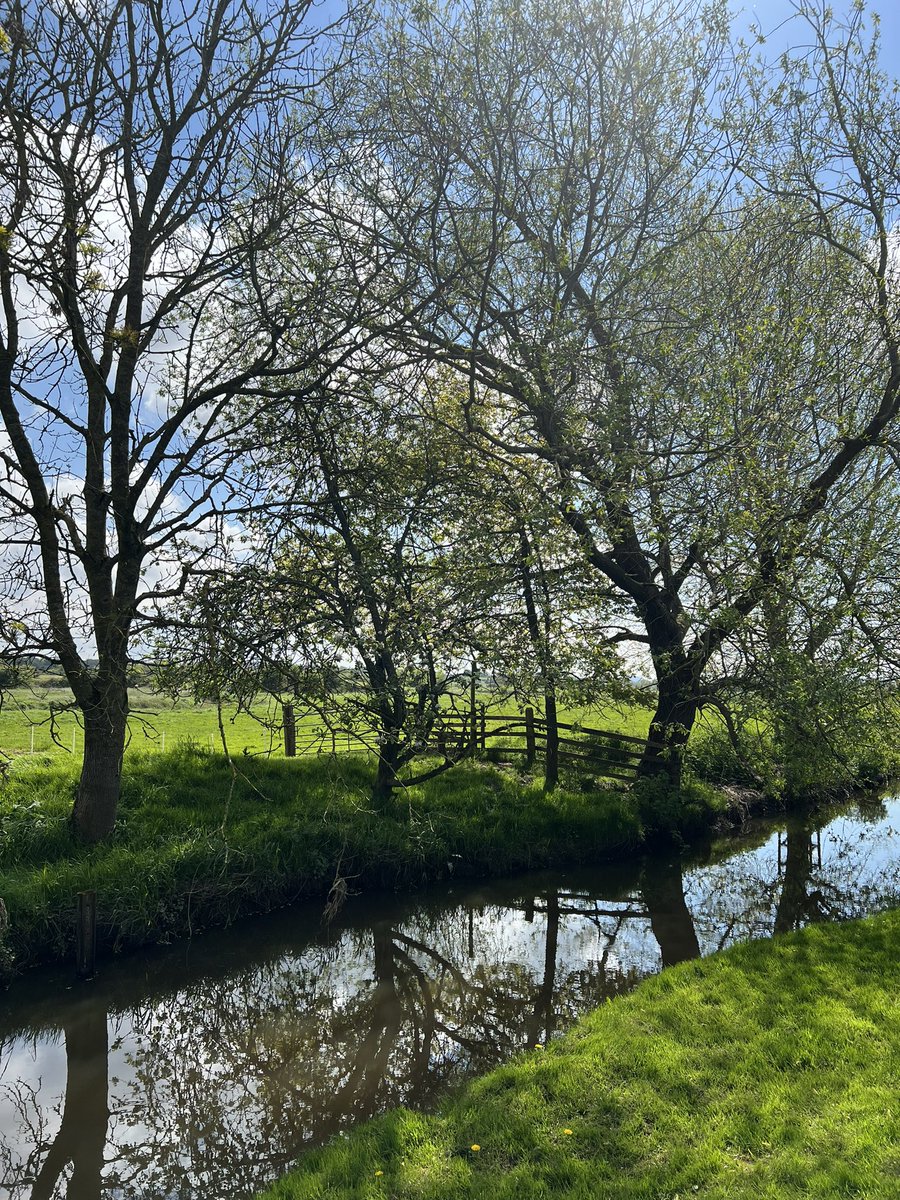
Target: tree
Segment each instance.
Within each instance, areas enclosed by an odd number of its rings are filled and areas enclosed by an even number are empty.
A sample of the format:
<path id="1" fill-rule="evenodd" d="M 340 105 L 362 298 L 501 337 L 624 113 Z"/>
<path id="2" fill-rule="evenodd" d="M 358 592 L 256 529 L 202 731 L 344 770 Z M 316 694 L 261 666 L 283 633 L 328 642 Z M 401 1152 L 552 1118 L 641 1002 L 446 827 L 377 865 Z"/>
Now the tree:
<path id="1" fill-rule="evenodd" d="M 546 466 L 527 456 L 514 461 L 485 452 L 485 447 L 460 427 L 455 433 L 468 450 L 467 500 L 460 508 L 461 521 L 453 536 L 465 552 L 457 557 L 456 569 L 464 572 L 481 599 L 469 605 L 469 621 L 464 636 L 483 670 L 491 674 L 494 692 L 501 700 L 511 695 L 521 704 L 538 704 L 544 712 L 545 790 L 552 791 L 559 779 L 558 700 L 569 699 L 583 706 L 622 693 L 622 662 L 616 652 L 615 618 L 621 615 L 609 590 L 586 565 L 577 542 L 547 495 Z"/>
<path id="2" fill-rule="evenodd" d="M 296 213 L 310 125 L 318 116 L 313 91 L 318 33 L 307 23 L 308 5 L 278 0 L 223 0 L 178 10 L 162 0 L 40 4 L 12 0 L 0 17 L 6 40 L 0 95 L 0 322 L 0 411 L 6 436 L 0 447 L 3 542 L 9 564 L 6 619 L 15 620 L 17 649 L 57 654 L 84 722 L 85 751 L 73 816 L 76 834 L 90 842 L 108 835 L 115 821 L 128 711 L 126 674 L 130 644 L 153 609 L 181 591 L 192 562 L 202 561 L 221 536 L 229 499 L 228 473 L 234 453 L 226 435 L 247 416 L 232 416 L 232 398 L 276 379 L 286 314 L 278 309 L 278 288 L 262 269 Z M 315 306 L 316 280 L 308 275 L 305 299 Z"/>
<path id="3" fill-rule="evenodd" d="M 559 11 L 532 4 L 486 5 L 474 0 L 438 15 L 417 5 L 402 13 L 373 54 L 357 121 L 379 167 L 351 183 L 377 215 L 371 235 L 405 254 L 420 275 L 423 303 L 406 321 L 406 341 L 429 359 L 453 365 L 471 386 L 464 412 L 470 427 L 496 454 L 535 456 L 553 467 L 553 500 L 590 564 L 633 608 L 633 638 L 648 649 L 659 695 L 641 771 L 679 780 L 684 748 L 717 664 L 740 629 L 811 539 L 845 474 L 889 434 L 900 407 L 900 365 L 886 241 L 896 174 L 882 129 L 896 129 L 898 109 L 855 29 L 836 44 L 823 33 L 831 18 L 809 18 L 821 33 L 813 52 L 789 60 L 785 84 L 748 111 L 735 104 L 734 89 L 754 90 L 729 46 L 725 11 L 696 4 L 650 3 L 626 9 L 605 0 L 578 0 Z M 780 139 L 787 147 L 775 177 L 764 188 L 753 183 L 752 163 Z M 795 71 L 818 82 L 797 108 Z"/>
<path id="4" fill-rule="evenodd" d="M 433 733 L 447 696 L 458 688 L 470 666 L 464 634 L 473 603 L 482 599 L 456 564 L 461 550 L 459 512 L 467 493 L 465 455 L 451 433 L 423 417 L 418 395 L 440 385 L 386 359 L 364 371 L 341 370 L 319 391 L 306 391 L 303 383 L 251 425 L 244 480 L 254 504 L 248 527 L 256 550 L 244 564 L 205 586 L 192 613 L 184 614 L 189 646 L 193 629 L 206 649 L 200 674 L 222 678 L 224 685 L 250 696 L 253 686 L 248 664 L 257 666 L 256 680 L 273 668 L 292 684 L 293 698 L 306 703 L 336 733 L 352 733 L 378 755 L 374 802 L 383 807 L 403 780 L 401 774 L 434 740 Z M 458 760 L 456 749 L 427 776 Z M 327 689 L 323 681 L 343 676 L 343 687 Z M 215 640 L 206 635 L 211 624 L 217 630 Z"/>
<path id="5" fill-rule="evenodd" d="M 342 370 L 320 393 L 287 397 L 253 425 L 246 481 L 255 500 L 251 535 L 260 552 L 220 583 L 205 585 L 185 624 L 192 649 L 170 650 L 169 658 L 189 662 L 203 683 L 219 678 L 246 703 L 268 670 L 292 680 L 294 697 L 316 712 L 334 733 L 353 733 L 378 754 L 375 800 L 381 806 L 401 782 L 403 772 L 422 752 L 432 752 L 442 714 L 469 681 L 470 662 L 520 700 L 543 702 L 546 721 L 546 786 L 551 791 L 558 779 L 557 698 L 577 672 L 579 697 L 610 691 L 617 659 L 599 632 L 609 606 L 579 557 L 571 534 L 534 484 L 535 464 L 526 458 L 511 480 L 456 426 L 458 381 L 444 371 L 417 370 L 369 347 L 354 371 Z M 462 747 L 454 747 L 432 774 L 458 761 Z M 343 688 L 325 688 L 322 681 L 342 673 Z"/>
<path id="6" fill-rule="evenodd" d="M 743 730 L 737 749 L 749 752 L 769 790 L 799 797 L 889 775 L 896 757 L 892 709 L 898 684 L 900 616 L 895 589 L 898 495 L 896 470 L 890 456 L 882 449 L 848 473 L 833 495 L 827 518 L 818 523 L 815 537 L 778 576 L 756 611 L 731 644 L 729 670 L 722 669 L 715 700 L 734 728 Z M 754 740 L 766 753 L 751 753 Z"/>

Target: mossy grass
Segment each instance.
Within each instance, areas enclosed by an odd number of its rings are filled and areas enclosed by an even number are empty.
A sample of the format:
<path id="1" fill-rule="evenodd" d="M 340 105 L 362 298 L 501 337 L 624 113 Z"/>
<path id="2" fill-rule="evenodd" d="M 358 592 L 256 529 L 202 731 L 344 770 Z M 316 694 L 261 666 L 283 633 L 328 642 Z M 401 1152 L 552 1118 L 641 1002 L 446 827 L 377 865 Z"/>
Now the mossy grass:
<path id="1" fill-rule="evenodd" d="M 71 955 L 75 897 L 81 889 L 97 891 L 101 941 L 114 948 L 183 936 L 330 889 L 415 886 L 453 873 L 486 876 L 547 865 L 596 861 L 634 851 L 645 837 L 644 819 L 629 794 L 612 789 L 589 792 L 561 788 L 547 797 L 541 781 L 476 763 L 463 764 L 421 786 L 398 790 L 386 808 L 376 811 L 370 802 L 375 764 L 361 755 L 308 757 L 294 760 L 241 757 L 233 771 L 224 755 L 186 746 L 166 754 L 133 755 L 126 760 L 119 818 L 113 839 L 94 848 L 76 845 L 68 823 L 77 775 L 76 765 L 49 758 L 17 762 L 0 792 L 0 894 L 9 912 L 9 944 L 20 967 Z"/>
<path id="2" fill-rule="evenodd" d="M 302 1159 L 294 1171 L 264 1194 L 267 1200 L 671 1200 L 788 1200 L 856 1197 L 879 1200 L 900 1196 L 900 1123 L 895 1082 L 900 1075 L 900 911 L 850 924 L 814 927 L 773 941 L 750 943 L 704 960 L 673 967 L 585 1017 L 570 1034 L 544 1049 L 536 1048 L 459 1091 L 432 1116 L 400 1109 L 368 1123 Z"/>

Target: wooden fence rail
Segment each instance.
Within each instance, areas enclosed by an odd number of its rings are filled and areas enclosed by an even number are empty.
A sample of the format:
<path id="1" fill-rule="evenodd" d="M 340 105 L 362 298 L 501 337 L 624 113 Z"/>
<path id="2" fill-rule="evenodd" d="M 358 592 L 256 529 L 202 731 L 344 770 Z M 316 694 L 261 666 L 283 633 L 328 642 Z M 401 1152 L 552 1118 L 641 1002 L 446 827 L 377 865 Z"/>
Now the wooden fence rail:
<path id="1" fill-rule="evenodd" d="M 478 720 L 479 733 L 478 750 L 500 756 L 525 756 L 528 765 L 533 765 L 540 752 L 547 753 L 548 742 L 552 741 L 559 758 L 582 767 L 596 775 L 630 782 L 635 779 L 640 762 L 648 745 L 648 739 L 583 725 L 557 721 L 554 736 L 545 719 L 527 708 L 524 715 L 490 714 L 482 713 Z M 436 748 L 443 750 L 448 743 L 462 746 L 472 727 L 472 719 L 469 713 L 454 712 L 442 715 L 433 737 Z"/>
<path id="2" fill-rule="evenodd" d="M 423 749 L 461 758 L 482 754 L 494 759 L 524 757 L 527 768 L 534 766 L 539 758 L 553 755 L 594 775 L 630 782 L 636 778 L 639 764 L 648 745 L 648 739 L 584 725 L 558 722 L 554 729 L 530 707 L 523 713 L 508 714 L 488 713 L 483 705 L 476 704 L 473 709 L 443 712 L 435 723 Z M 293 710 L 285 705 L 284 744 L 286 756 L 338 752 L 377 752 L 377 739 L 374 734 L 296 725 Z"/>

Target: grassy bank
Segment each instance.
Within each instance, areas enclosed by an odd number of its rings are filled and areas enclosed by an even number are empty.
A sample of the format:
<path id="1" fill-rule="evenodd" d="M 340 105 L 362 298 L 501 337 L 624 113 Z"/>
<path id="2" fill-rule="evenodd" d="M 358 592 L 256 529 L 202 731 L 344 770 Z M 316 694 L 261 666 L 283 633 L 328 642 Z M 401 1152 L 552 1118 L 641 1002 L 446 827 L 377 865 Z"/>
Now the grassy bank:
<path id="1" fill-rule="evenodd" d="M 883 1200 L 900 1196 L 900 1124 L 896 1088 L 900 1064 L 900 913 L 894 912 L 854 924 L 811 928 L 776 941 L 750 943 L 709 959 L 675 967 L 596 1011 L 548 1050 L 535 1050 L 468 1086 L 432 1117 L 398 1109 L 307 1156 L 292 1174 L 265 1194 L 267 1200 L 658 1200 L 743 1200 L 856 1197 Z"/>
<path id="2" fill-rule="evenodd" d="M 453 873 L 489 875 L 548 865 L 596 861 L 636 850 L 648 832 L 648 815 L 629 794 L 613 790 L 541 792 L 541 782 L 470 762 L 417 788 L 398 792 L 387 812 L 373 812 L 370 799 L 373 765 L 360 755 L 295 759 L 240 758 L 236 777 L 223 756 L 194 747 L 163 754 L 132 756 L 126 761 L 119 821 L 112 841 L 91 849 L 74 845 L 67 826 L 77 775 L 76 766 L 52 760 L 16 764 L 0 792 L 0 894 L 9 910 L 9 944 L 20 967 L 72 954 L 75 894 L 88 888 L 97 891 L 101 939 L 106 946 L 116 948 L 188 935 L 206 927 L 224 925 L 240 915 L 269 910 L 305 894 L 414 885 Z M 712 814 L 701 806 L 692 810 L 696 823 L 708 826 Z"/>

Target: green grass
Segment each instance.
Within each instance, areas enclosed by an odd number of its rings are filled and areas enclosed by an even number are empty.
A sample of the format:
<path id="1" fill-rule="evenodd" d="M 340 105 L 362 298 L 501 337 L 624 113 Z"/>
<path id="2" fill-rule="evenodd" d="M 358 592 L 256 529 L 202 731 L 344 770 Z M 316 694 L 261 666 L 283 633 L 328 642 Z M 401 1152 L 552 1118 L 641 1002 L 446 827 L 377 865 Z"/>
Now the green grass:
<path id="1" fill-rule="evenodd" d="M 77 778 L 76 764 L 52 758 L 17 760 L 0 792 L 0 892 L 10 915 L 9 943 L 20 965 L 71 955 L 75 894 L 90 889 L 97 891 L 100 931 L 105 945 L 120 947 L 182 936 L 290 902 L 303 894 L 327 893 L 338 876 L 352 889 L 411 886 L 445 876 L 451 862 L 456 873 L 486 876 L 539 866 L 600 860 L 636 849 L 645 833 L 639 808 L 627 794 L 611 790 L 542 792 L 542 782 L 468 762 L 422 786 L 398 791 L 386 811 L 373 811 L 370 799 L 374 768 L 367 756 L 310 756 L 304 759 L 240 758 L 235 779 L 223 755 L 187 746 L 165 754 L 132 755 L 126 759 L 119 819 L 112 840 L 92 848 L 75 846 L 67 826 Z"/>
<path id="2" fill-rule="evenodd" d="M 686 1200 L 833 1200 L 849 1197 L 883 1200 L 900 1197 L 900 1122 L 896 1089 L 900 1071 L 900 913 L 894 912 L 853 924 L 813 928 L 775 941 L 746 944 L 705 960 L 675 967 L 600 1008 L 547 1050 L 534 1050 L 466 1087 L 431 1116 L 397 1109 L 302 1159 L 293 1173 L 265 1193 L 266 1200 Z"/>
<path id="3" fill-rule="evenodd" d="M 71 692 L 60 686 L 17 687 L 4 696 L 0 713 L 0 752 L 13 757 L 34 752 L 66 759 L 80 761 L 84 736 L 73 712 L 60 712 L 52 726 L 50 720 L 51 705 L 59 709 L 71 701 Z M 146 689 L 132 688 L 129 693 L 132 712 L 129 724 L 130 738 L 128 753 L 169 750 L 188 742 L 209 749 L 222 749 L 217 714 L 214 704 L 175 701 Z M 274 702 L 257 704 L 250 713 L 225 705 L 222 713 L 230 753 L 265 753 L 272 747 L 278 754 L 282 750 L 281 732 L 270 728 L 281 719 Z M 635 705 L 608 706 L 592 709 L 560 709 L 559 721 L 570 723 L 578 722 L 634 736 L 647 736 L 651 710 Z M 321 723 L 314 716 L 297 716 L 298 743 L 303 744 L 305 733 Z M 502 705 L 503 713 L 512 713 L 516 706 L 512 702 Z M 479 701 L 490 704 L 490 697 L 484 694 Z"/>
<path id="4" fill-rule="evenodd" d="M 16 688 L 6 695 L 0 713 L 0 751 L 11 757 L 29 753 L 33 745 L 35 754 L 51 754 L 60 758 L 80 760 L 83 748 L 83 732 L 73 712 L 60 712 L 51 725 L 51 705 L 60 708 L 71 701 L 71 693 L 60 687 L 42 687 L 34 689 Z M 222 749 L 215 705 L 172 700 L 144 689 L 132 688 L 130 693 L 131 713 L 129 724 L 130 741 L 127 753 L 170 750 L 181 744 L 194 743 L 208 749 Z M 271 747 L 281 750 L 280 732 L 273 734 L 265 722 L 275 718 L 273 705 L 258 704 L 250 714 L 227 706 L 223 709 L 223 724 L 231 753 L 264 753 Z M 298 738 L 315 721 L 301 718 L 298 722 Z"/>

